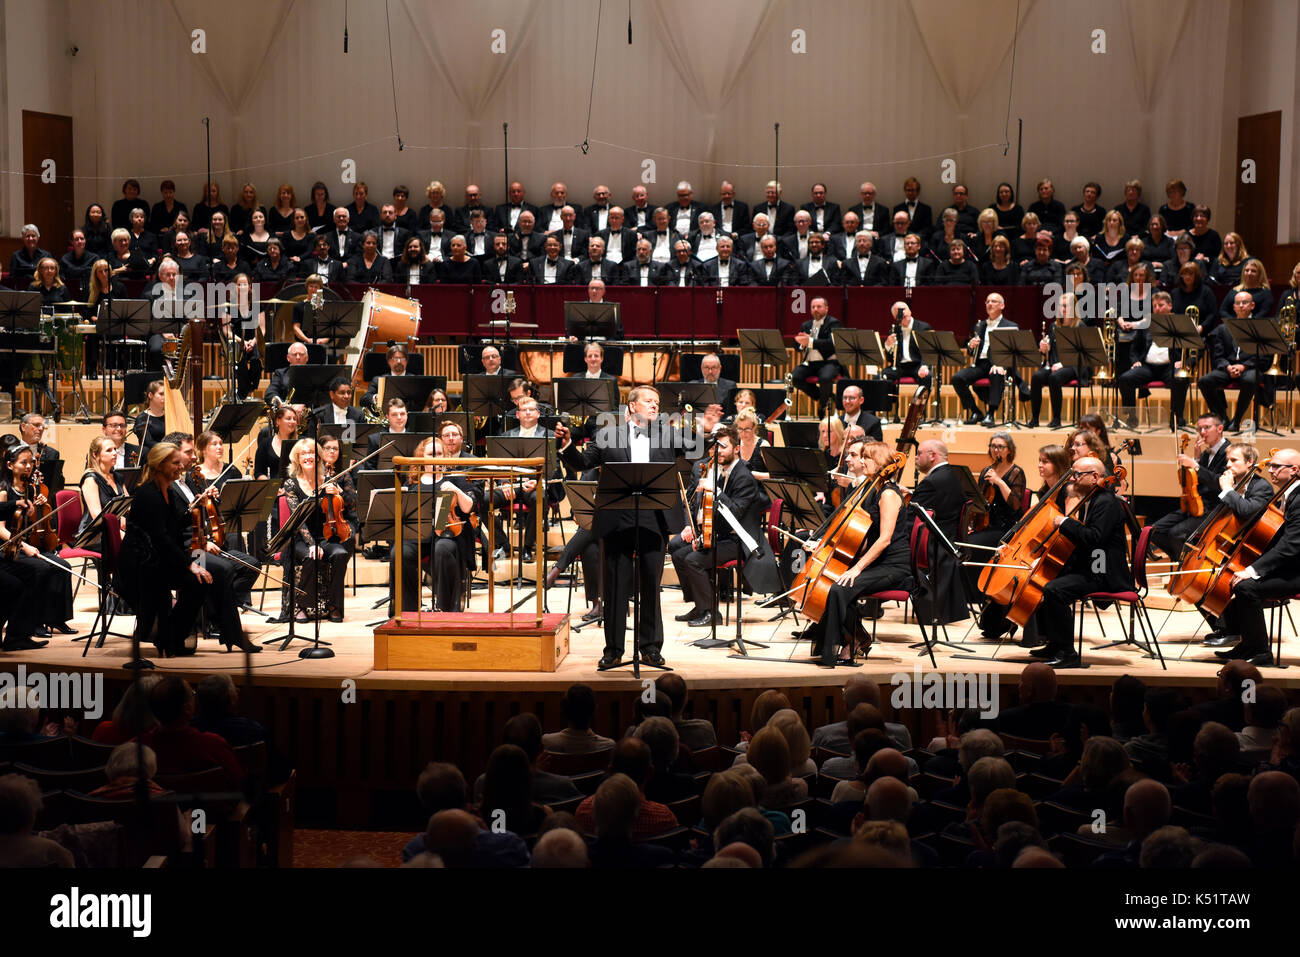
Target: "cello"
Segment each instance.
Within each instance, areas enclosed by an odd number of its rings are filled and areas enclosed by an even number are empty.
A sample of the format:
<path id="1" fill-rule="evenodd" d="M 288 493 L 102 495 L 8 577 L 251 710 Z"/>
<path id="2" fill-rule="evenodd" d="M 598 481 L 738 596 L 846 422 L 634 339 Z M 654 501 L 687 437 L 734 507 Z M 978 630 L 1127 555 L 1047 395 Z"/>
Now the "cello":
<path id="1" fill-rule="evenodd" d="M 1227 549 L 1227 557 L 1211 577 L 1205 595 L 1197 605 L 1206 613 L 1219 618 L 1230 602 L 1234 575 L 1252 565 L 1266 550 L 1285 523 L 1284 488 L 1277 490 L 1267 506 L 1252 519 L 1244 523 L 1240 531 Z"/>
<path id="2" fill-rule="evenodd" d="M 907 419 L 897 441 L 893 461 L 884 466 L 871 482 L 863 482 L 846 494 L 842 503 L 827 520 L 827 531 L 793 579 L 791 594 L 797 594 L 795 601 L 801 613 L 814 622 L 819 622 L 824 614 L 830 589 L 855 561 L 872 528 L 872 520 L 866 510 L 859 508 L 869 495 L 905 467 L 914 435 L 925 407 L 929 387 L 923 384 L 913 395 Z"/>
<path id="3" fill-rule="evenodd" d="M 1053 532 L 1055 517 L 1065 515 L 1059 504 L 1057 494 L 1071 479 L 1073 472 L 1068 470 L 1040 501 L 1023 516 L 1018 523 L 1009 530 L 1002 543 L 995 552 L 992 561 L 979 573 L 978 584 L 980 591 L 993 601 L 1002 605 L 1009 605 L 1016 589 L 1024 578 L 1024 573 L 1041 554 L 1043 541 Z"/>
<path id="4" fill-rule="evenodd" d="M 1204 504 L 1200 496 L 1197 482 L 1196 473 L 1193 469 L 1180 465 L 1178 474 L 1181 491 L 1179 508 L 1184 514 L 1190 517 L 1202 517 L 1204 513 Z M 1185 455 L 1190 436 L 1185 434 L 1180 438 L 1179 451 L 1180 455 Z"/>

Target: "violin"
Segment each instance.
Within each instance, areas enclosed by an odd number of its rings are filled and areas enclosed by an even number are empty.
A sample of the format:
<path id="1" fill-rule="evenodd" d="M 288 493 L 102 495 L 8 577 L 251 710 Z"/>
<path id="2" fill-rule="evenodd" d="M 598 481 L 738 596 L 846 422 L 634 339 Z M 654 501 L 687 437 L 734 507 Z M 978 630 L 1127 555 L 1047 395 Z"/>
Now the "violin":
<path id="1" fill-rule="evenodd" d="M 855 561 L 868 536 L 873 523 L 867 510 L 860 508 L 870 495 L 905 467 L 914 435 L 925 407 L 929 386 L 923 384 L 913 395 L 907 419 L 897 441 L 893 460 L 885 465 L 871 481 L 861 483 L 846 494 L 842 503 L 827 520 L 827 530 L 817 547 L 794 577 L 792 591 L 801 614 L 815 622 L 819 622 L 824 614 L 830 589 Z"/>
<path id="2" fill-rule="evenodd" d="M 220 494 L 213 482 L 192 502 L 191 509 L 204 529 L 205 539 L 209 539 L 220 548 L 224 548 L 226 540 L 226 528 L 214 500 Z M 205 479 L 197 463 L 190 472 L 195 481 L 200 483 Z"/>
<path id="3" fill-rule="evenodd" d="M 1196 470 L 1180 465 L 1178 470 L 1179 482 L 1181 490 L 1180 501 L 1180 510 L 1190 517 L 1200 517 L 1204 515 L 1204 504 L 1199 494 Z M 1179 450 L 1180 455 L 1185 455 L 1191 437 L 1185 433 L 1180 439 Z"/>
<path id="4" fill-rule="evenodd" d="M 1026 625 L 1042 601 L 1045 587 L 1058 577 L 1074 551 L 1076 545 L 1053 521 L 1051 530 L 1037 544 L 1036 554 L 1027 569 L 1021 573 L 1021 578 L 1010 599 L 1007 618 L 1022 627 Z M 1126 478 L 1127 470 L 1122 466 L 1117 466 L 1114 473 L 1101 479 L 1071 507 L 1062 513 L 1065 518 L 1074 517 L 1100 488 L 1105 487 L 1113 490 Z"/>
<path id="5" fill-rule="evenodd" d="M 340 493 L 321 494 L 321 507 L 324 515 L 323 538 L 327 541 L 346 542 L 350 539 L 352 532 L 350 524 L 344 516 L 345 504 L 344 496 Z M 329 483 L 333 475 L 333 467 L 327 466 L 325 470 L 325 483 Z"/>
<path id="6" fill-rule="evenodd" d="M 27 488 L 33 493 L 33 501 L 37 502 L 33 530 L 30 534 L 36 547 L 43 552 L 57 552 L 59 548 L 59 539 L 56 527 L 51 518 L 53 509 L 48 499 L 49 492 L 39 469 L 34 469 Z"/>
<path id="7" fill-rule="evenodd" d="M 444 530 L 454 537 L 458 537 L 467 530 L 475 534 L 480 524 L 479 516 L 476 512 L 472 512 L 467 516 L 462 515 L 458 505 L 453 501 Z M 439 488 L 444 476 L 444 468 L 435 469 L 433 484 L 435 491 Z"/>
<path id="8" fill-rule="evenodd" d="M 700 493 L 700 501 L 701 517 L 699 534 L 695 541 L 696 550 L 706 550 L 712 548 L 714 531 L 713 523 L 714 503 L 714 491 L 710 489 Z M 716 442 L 710 449 L 701 466 L 701 475 L 713 475 L 717 457 Z"/>

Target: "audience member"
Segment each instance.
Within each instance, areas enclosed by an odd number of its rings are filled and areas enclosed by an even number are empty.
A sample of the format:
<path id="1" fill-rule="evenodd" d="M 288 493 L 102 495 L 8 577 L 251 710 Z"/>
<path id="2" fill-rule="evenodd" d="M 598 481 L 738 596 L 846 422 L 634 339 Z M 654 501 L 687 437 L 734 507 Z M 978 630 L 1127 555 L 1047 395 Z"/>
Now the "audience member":
<path id="1" fill-rule="evenodd" d="M 591 727 L 595 712 L 595 700 L 593 691 L 588 685 L 577 683 L 567 689 L 561 705 L 561 710 L 566 722 L 566 727 L 557 732 L 545 734 L 542 740 L 543 749 L 554 753 L 581 754 L 610 749 L 616 744 L 613 740 L 595 733 Z"/>

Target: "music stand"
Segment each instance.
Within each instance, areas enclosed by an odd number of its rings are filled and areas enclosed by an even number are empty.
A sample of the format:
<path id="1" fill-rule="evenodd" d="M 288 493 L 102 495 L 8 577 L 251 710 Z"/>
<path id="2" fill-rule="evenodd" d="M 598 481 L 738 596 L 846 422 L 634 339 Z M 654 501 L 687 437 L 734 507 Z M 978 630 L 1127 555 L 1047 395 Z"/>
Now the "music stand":
<path id="1" fill-rule="evenodd" d="M 442 491 L 419 494 L 412 490 L 404 493 L 402 499 L 400 530 L 402 539 L 406 540 L 408 536 L 417 542 L 417 563 L 421 562 L 419 549 L 423 548 L 422 534 L 427 528 L 431 533 L 430 541 L 437 538 L 444 529 L 451 511 L 454 492 Z M 392 619 L 401 622 L 401 583 L 397 566 L 401 560 L 401 551 L 398 539 L 398 518 L 396 508 L 396 490 L 391 487 L 376 489 L 371 497 L 363 528 L 367 542 L 389 541 L 395 552 L 390 598 L 393 608 Z M 418 606 L 413 612 L 421 611 Z"/>
<path id="2" fill-rule="evenodd" d="M 789 512 L 791 526 L 800 528 L 815 529 L 825 520 L 826 514 L 822 506 L 815 498 L 816 490 L 807 483 L 796 479 L 782 478 L 772 478 L 759 481 L 772 500 L 781 499 L 784 510 Z"/>
<path id="3" fill-rule="evenodd" d="M 138 465 L 133 467 L 127 468 L 126 467 L 115 469 L 114 472 L 122 486 L 124 491 L 129 495 L 138 486 L 140 475 L 143 467 Z"/>
<path id="4" fill-rule="evenodd" d="M 556 408 L 560 412 L 585 419 L 604 413 L 614 413 L 618 407 L 618 395 L 617 382 L 612 379 L 561 378 L 553 381 Z"/>
<path id="5" fill-rule="evenodd" d="M 358 457 L 358 449 L 365 449 L 372 434 L 382 431 L 382 426 L 378 424 L 347 423 L 347 425 L 331 424 L 322 424 L 318 426 L 317 442 L 323 441 L 327 437 L 335 437 L 341 444 L 340 452 L 344 459 L 350 464 L 353 458 Z M 345 441 L 345 436 L 349 434 L 351 438 Z"/>
<path id="6" fill-rule="evenodd" d="M 17 383 L 22 380 L 17 358 L 19 343 L 16 333 L 23 331 L 35 331 L 39 328 L 41 308 L 41 295 L 37 293 L 0 288 L 0 326 L 6 330 L 11 363 L 15 373 L 15 401 L 17 396 Z"/>
<path id="7" fill-rule="evenodd" d="M 769 447 L 763 449 L 763 460 L 771 477 L 803 482 L 825 495 L 829 492 L 828 474 L 824 457 L 820 450 L 795 447 Z"/>
<path id="8" fill-rule="evenodd" d="M 815 450 L 819 448 L 820 419 L 809 420 L 805 419 L 792 419 L 786 418 L 777 423 L 785 448 L 802 448 Z"/>
<path id="9" fill-rule="evenodd" d="M 591 532 L 597 506 L 595 501 L 597 481 L 570 481 L 564 483 L 563 487 L 570 506 L 571 517 L 579 528 Z M 587 620 L 581 620 L 569 626 L 573 632 L 595 624 L 603 624 L 604 610 L 604 596 L 603 589 L 599 589 L 601 614 L 597 617 Z M 570 573 L 569 580 L 566 613 L 571 613 L 573 594 L 576 583 L 576 576 Z M 599 542 L 598 546 L 601 550 L 601 566 L 603 569 L 603 542 Z"/>
<path id="10" fill-rule="evenodd" d="M 462 404 L 465 410 L 474 416 L 489 419 L 501 418 L 503 422 L 506 411 L 514 406 L 509 394 L 510 380 L 502 376 L 470 375 L 463 378 L 463 395 Z"/>
<path id="11" fill-rule="evenodd" d="M 327 300 L 314 313 L 312 338 L 328 337 L 331 363 L 336 363 L 338 342 L 342 339 L 350 340 L 360 331 L 362 303 L 353 301 Z"/>
<path id="12" fill-rule="evenodd" d="M 430 431 L 436 434 L 440 432 L 444 423 L 452 422 L 460 427 L 466 448 L 472 448 L 476 441 L 476 427 L 473 416 L 465 410 L 450 410 L 439 413 L 431 412 L 422 414 L 430 416 L 431 427 Z M 408 426 L 411 418 L 408 414 Z"/>
<path id="13" fill-rule="evenodd" d="M 552 436 L 539 435 L 531 437 L 515 436 L 489 436 L 486 443 L 487 457 L 511 459 L 541 458 L 545 460 L 545 473 L 549 480 L 556 470 L 556 439 Z M 523 572 L 524 530 L 521 526 L 518 547 L 515 551 L 519 558 L 517 579 L 524 587 L 528 584 Z M 534 508 L 546 509 L 547 503 L 539 493 L 540 487 L 534 491 Z M 545 542 L 534 544 L 540 555 L 545 555 Z"/>
<path id="14" fill-rule="evenodd" d="M 1186 374 L 1189 385 L 1194 381 L 1196 370 L 1187 368 L 1187 359 L 1189 352 L 1198 352 L 1204 348 L 1203 341 L 1195 323 L 1190 316 L 1183 314 L 1153 312 L 1151 316 L 1152 339 L 1155 345 L 1180 351 L 1182 356 L 1183 370 Z M 1182 410 L 1173 410 L 1171 395 L 1170 430 L 1177 432 L 1177 416 Z M 1177 380 L 1177 369 L 1170 373 Z M 1186 400 L 1184 395 L 1184 408 Z"/>
<path id="15" fill-rule="evenodd" d="M 639 528 L 639 516 L 642 508 L 652 511 L 666 511 L 676 507 L 678 496 L 676 461 L 668 463 L 654 463 L 609 462 L 601 466 L 595 500 L 598 510 L 634 511 L 634 527 Z M 635 678 L 640 678 L 641 605 L 640 600 L 640 556 L 633 556 L 633 653 L 630 663 Z M 664 671 L 672 671 L 668 666 L 654 665 L 647 662 L 645 666 Z M 607 609 L 606 614 L 622 614 L 622 609 Z M 612 668 L 624 668 L 627 664 L 618 664 Z"/>
<path id="16" fill-rule="evenodd" d="M 274 479 L 239 478 L 226 481 L 221 488 L 221 496 L 218 502 L 218 510 L 227 529 L 243 536 L 251 533 L 266 520 L 279 491 L 280 483 Z"/>
<path id="17" fill-rule="evenodd" d="M 389 447 L 380 452 L 376 461 L 378 470 L 391 472 L 394 468 L 393 457 L 398 456 L 413 457 L 417 447 L 426 439 L 427 435 L 408 431 L 400 433 L 384 432 L 380 434 L 380 441 L 381 449 L 386 443 Z"/>
<path id="18" fill-rule="evenodd" d="M 1036 366 L 1040 361 L 1039 341 L 1031 330 L 1021 329 L 999 329 L 991 329 L 988 334 L 989 344 L 989 358 L 992 365 L 1004 368 L 1003 408 L 999 410 L 1003 416 L 1002 426 L 1008 426 L 1018 429 L 1025 427 L 1016 419 L 1017 385 L 1020 367 Z M 1006 406 L 1011 408 L 1008 416 Z"/>
<path id="19" fill-rule="evenodd" d="M 580 340 L 597 339 L 616 339 L 621 337 L 619 333 L 620 325 L 619 304 L 612 302 L 597 303 L 577 301 L 566 301 L 563 305 L 565 328 L 566 335 Z"/>
<path id="20" fill-rule="evenodd" d="M 1234 318 L 1225 320 L 1225 325 L 1242 354 L 1256 356 L 1256 367 L 1261 357 L 1268 355 L 1289 356 L 1290 351 L 1275 322 L 1267 318 L 1251 318 L 1243 319 Z M 1266 432 L 1273 435 L 1281 435 L 1274 428 L 1262 429 L 1260 422 L 1260 394 L 1262 382 L 1258 382 L 1252 401 L 1252 415 L 1256 432 Z M 1263 379 L 1263 372 L 1256 369 L 1258 379 Z"/>
<path id="21" fill-rule="evenodd" d="M 114 613 L 109 611 L 110 597 L 116 595 L 111 586 L 114 569 L 108 549 L 104 544 L 103 536 L 108 535 L 106 515 L 111 515 L 120 518 L 129 511 L 132 501 L 130 496 L 122 496 L 108 501 L 101 510 L 69 544 L 70 548 L 101 552 L 101 563 L 97 580 L 98 601 L 96 618 L 85 637 L 82 658 L 86 657 L 92 643 L 98 648 L 102 648 L 108 635 L 131 640 L 132 635 L 113 632 L 109 630 Z M 103 626 L 102 631 L 98 626 L 102 620 Z"/>
<path id="22" fill-rule="evenodd" d="M 780 333 L 774 329 L 738 329 L 737 334 L 740 345 L 742 362 L 750 364 L 758 364 L 760 368 L 760 383 L 769 384 L 765 372 L 767 365 L 778 367 L 786 364 L 789 360 L 786 343 Z M 780 384 L 779 379 L 771 384 Z"/>
<path id="23" fill-rule="evenodd" d="M 719 394 L 717 385 L 713 383 L 663 382 L 657 386 L 662 398 L 661 413 L 684 413 L 688 405 L 696 412 L 704 410 L 711 404 L 721 404 L 722 398 Z"/>
<path id="24" fill-rule="evenodd" d="M 266 406 L 261 400 L 250 400 L 242 402 L 223 403 L 218 407 L 216 417 L 207 428 L 221 436 L 226 445 L 229 455 L 228 461 L 233 461 L 234 446 L 251 432 L 258 418 L 265 412 Z"/>
<path id="25" fill-rule="evenodd" d="M 305 364 L 287 367 L 289 386 L 294 395 L 297 404 L 305 405 L 308 410 L 330 404 L 329 385 L 336 378 L 346 378 L 350 380 L 351 373 L 347 365 L 322 365 Z"/>
<path id="26" fill-rule="evenodd" d="M 381 409 L 385 408 L 388 401 L 393 398 L 402 398 L 408 409 L 418 412 L 425 410 L 430 395 L 436 388 L 446 392 L 446 376 L 422 375 L 411 375 L 395 376 L 385 375 L 378 377 L 377 395 L 378 399 L 377 406 Z"/>
<path id="27" fill-rule="evenodd" d="M 946 379 L 945 370 L 959 368 L 967 366 L 968 356 L 964 347 L 958 343 L 953 332 L 946 330 L 913 330 L 913 337 L 923 364 L 930 367 L 935 384 L 930 393 L 930 399 L 935 401 L 936 415 L 924 421 L 922 425 L 942 424 L 944 420 L 942 417 L 943 407 L 940 397 Z"/>
<path id="28" fill-rule="evenodd" d="M 1081 397 L 1083 369 L 1096 369 L 1109 361 L 1099 328 L 1086 326 L 1065 327 L 1058 323 L 1054 327 L 1059 361 L 1064 365 L 1075 367 L 1074 405 L 1076 422 L 1082 415 Z"/>
<path id="29" fill-rule="evenodd" d="M 835 355 L 843 365 L 846 357 L 851 358 L 854 369 L 854 379 L 862 379 L 862 365 L 873 365 L 880 369 L 886 368 L 886 358 L 879 333 L 874 330 L 840 327 L 832 330 L 832 338 L 835 348 Z"/>
<path id="30" fill-rule="evenodd" d="M 304 658 L 324 658 L 333 657 L 333 651 L 328 647 L 321 647 L 318 631 L 315 640 L 296 635 L 296 594 L 298 590 L 296 566 L 290 553 L 286 554 L 287 583 L 289 600 L 287 615 L 289 628 L 287 634 L 266 640 L 263 645 L 280 643 L 280 651 L 286 651 L 293 640 L 312 642 L 313 647 L 303 649 L 298 656 Z M 319 506 L 315 496 L 304 498 L 267 543 L 266 550 L 268 555 L 283 553 L 286 548 L 290 550 L 294 537 Z"/>

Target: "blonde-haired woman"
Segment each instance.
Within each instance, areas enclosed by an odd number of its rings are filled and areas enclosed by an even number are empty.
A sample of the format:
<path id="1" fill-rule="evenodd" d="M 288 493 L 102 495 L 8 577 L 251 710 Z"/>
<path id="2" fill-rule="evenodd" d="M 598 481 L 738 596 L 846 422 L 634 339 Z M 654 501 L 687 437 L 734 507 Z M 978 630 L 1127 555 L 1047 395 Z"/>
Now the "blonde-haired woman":
<path id="1" fill-rule="evenodd" d="M 343 543 L 324 540 L 324 512 L 313 508 L 293 539 L 281 554 L 286 582 L 294 582 L 307 594 L 295 616 L 297 621 L 304 622 L 314 617 L 325 617 L 334 622 L 343 621 L 345 574 L 350 551 Z M 294 445 L 289 457 L 288 476 L 280 488 L 292 511 L 315 494 L 319 480 L 317 472 L 318 455 L 316 441 L 306 437 Z M 282 610 L 281 619 L 287 619 L 287 607 Z M 284 598 L 288 597 L 286 588 L 282 593 Z"/>

